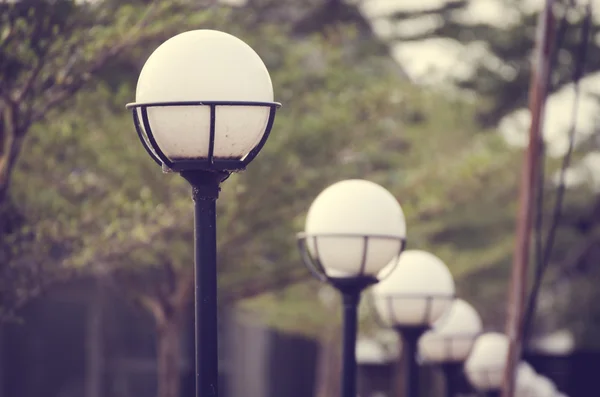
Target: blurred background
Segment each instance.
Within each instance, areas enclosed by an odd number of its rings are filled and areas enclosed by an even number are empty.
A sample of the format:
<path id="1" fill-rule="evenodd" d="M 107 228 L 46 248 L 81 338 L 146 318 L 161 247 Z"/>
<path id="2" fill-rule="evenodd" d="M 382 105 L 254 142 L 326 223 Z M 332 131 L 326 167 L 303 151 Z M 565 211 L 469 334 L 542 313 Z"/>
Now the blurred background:
<path id="1" fill-rule="evenodd" d="M 541 0 L 195 0 L 89 0 L 0 0 L 0 397 L 175 397 L 193 394 L 193 255 L 190 192 L 182 177 L 162 174 L 141 147 L 124 104 L 134 100 L 138 73 L 150 53 L 166 39 L 185 30 L 206 28 L 222 30 L 240 37 L 259 53 L 272 75 L 276 100 L 283 103 L 267 145 L 245 173 L 233 175 L 223 187 L 218 212 L 219 279 L 222 397 L 327 397 L 339 395 L 340 300 L 333 290 L 314 281 L 301 263 L 294 240 L 312 200 L 324 187 L 344 178 L 363 178 L 382 184 L 398 198 L 407 216 L 409 247 L 433 251 L 450 267 L 460 297 L 470 302 L 481 315 L 485 330 L 503 331 L 514 234 L 520 167 L 530 118 L 527 106 L 531 54 Z M 600 17 L 595 15 L 580 102 L 574 155 L 565 173 L 567 190 L 560 224 L 525 354 L 532 365 L 572 397 L 597 395 L 597 370 L 600 360 L 600 269 L 600 158 L 597 119 L 600 89 Z M 557 7 L 568 27 L 554 66 L 544 132 L 547 145 L 543 219 L 550 219 L 563 156 L 567 151 L 573 91 L 571 79 L 583 12 L 577 7 Z M 394 376 L 399 370 L 396 336 L 378 328 L 366 303 L 362 309 L 358 352 L 360 397 L 394 396 Z M 441 395 L 441 375 L 433 368 L 422 372 L 423 397 Z"/>

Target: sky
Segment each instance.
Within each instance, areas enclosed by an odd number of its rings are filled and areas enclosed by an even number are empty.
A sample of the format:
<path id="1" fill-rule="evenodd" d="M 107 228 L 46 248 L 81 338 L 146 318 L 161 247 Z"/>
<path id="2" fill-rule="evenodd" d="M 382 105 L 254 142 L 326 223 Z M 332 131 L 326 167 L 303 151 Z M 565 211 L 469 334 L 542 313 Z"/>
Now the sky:
<path id="1" fill-rule="evenodd" d="M 453 78 L 467 77 L 473 72 L 478 64 L 489 63 L 502 66 L 502 60 L 492 58 L 482 42 L 466 46 L 449 39 L 430 39 L 418 42 L 393 45 L 392 54 L 396 60 L 416 83 L 428 85 L 438 85 L 451 82 Z M 375 32 L 383 37 L 389 36 L 393 31 L 416 34 L 435 27 L 437 22 L 435 18 L 420 18 L 407 23 L 392 23 L 386 16 L 395 11 L 415 11 L 438 7 L 449 0 L 364 0 L 362 8 L 364 14 L 370 18 Z M 563 156 L 568 146 L 568 130 L 571 123 L 574 97 L 574 89 L 571 84 L 551 95 L 547 103 L 544 124 L 544 135 L 549 156 L 558 157 Z M 465 23 L 486 23 L 499 26 L 517 23 L 518 17 L 516 11 L 506 6 L 507 0 L 477 0 L 460 16 Z M 597 100 L 588 94 L 600 93 L 600 74 L 592 74 L 582 80 L 580 102 L 577 118 L 576 134 L 578 142 L 592 133 L 600 107 Z M 530 120 L 529 110 L 521 109 L 503 118 L 498 126 L 498 130 L 510 145 L 525 148 Z M 567 175 L 567 181 L 570 186 L 585 183 L 600 191 L 600 175 L 600 161 L 600 153 L 591 153 L 572 166 Z M 521 7 L 526 12 L 536 12 L 545 5 L 545 0 L 520 0 Z M 592 5 L 600 11 L 600 0 L 592 0 Z M 595 20 L 600 22 L 600 12 L 594 12 Z M 593 39 L 600 40 L 600 36 Z M 586 3 L 580 0 L 579 4 Z M 510 68 L 506 66 L 508 73 Z"/>

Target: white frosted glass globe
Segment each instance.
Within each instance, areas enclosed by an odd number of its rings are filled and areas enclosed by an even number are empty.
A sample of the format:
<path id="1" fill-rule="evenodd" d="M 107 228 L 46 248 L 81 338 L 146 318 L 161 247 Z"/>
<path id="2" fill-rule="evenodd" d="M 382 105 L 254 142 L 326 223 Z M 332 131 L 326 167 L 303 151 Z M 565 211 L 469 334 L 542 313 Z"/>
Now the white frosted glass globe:
<path id="1" fill-rule="evenodd" d="M 136 103 L 192 101 L 229 101 L 272 102 L 274 96 L 270 76 L 262 60 L 253 49 L 241 40 L 227 33 L 211 30 L 193 30 L 175 36 L 161 44 L 150 56 L 143 67 L 138 80 L 136 94 Z M 209 106 L 170 106 L 166 107 L 148 107 L 149 124 L 158 145 L 170 160 L 208 158 L 210 117 Z M 214 157 L 220 159 L 243 159 L 258 143 L 264 134 L 270 111 L 269 107 L 235 106 L 217 106 L 216 113 Z M 138 115 L 141 121 L 141 111 L 138 107 Z"/>
<path id="2" fill-rule="evenodd" d="M 481 391 L 485 391 L 500 388 L 503 382 L 504 370 L 507 360 L 507 356 L 509 349 L 509 341 L 505 334 L 492 332 L 483 334 L 478 337 L 468 358 L 465 363 L 465 372 L 470 383 L 477 389 Z"/>
<path id="3" fill-rule="evenodd" d="M 515 397 L 535 397 L 535 384 L 537 375 L 531 366 L 527 362 L 521 361 L 517 367 L 517 370 L 515 386 Z"/>
<path id="4" fill-rule="evenodd" d="M 432 324 L 442 316 L 452 304 L 455 287 L 452 276 L 446 265 L 439 258 L 432 254 L 421 250 L 407 250 L 401 254 L 396 263 L 392 262 L 380 272 L 383 276 L 388 273 L 390 267 L 395 266 L 389 275 L 373 287 L 374 302 L 380 318 L 386 323 L 392 326 L 426 326 Z"/>
<path id="5" fill-rule="evenodd" d="M 546 377 L 538 375 L 536 379 L 534 384 L 535 396 L 538 397 L 554 397 L 557 392 L 556 387 L 552 381 Z"/>
<path id="6" fill-rule="evenodd" d="M 447 313 L 435 322 L 432 329 L 424 334 L 419 341 L 419 355 L 424 361 L 433 363 L 462 362 L 467 358 L 478 335 L 482 329 L 482 323 L 480 317 L 474 308 L 464 300 L 460 299 L 455 299 L 452 304 Z"/>
<path id="7" fill-rule="evenodd" d="M 330 186 L 320 193 L 312 204 L 308 212 L 305 225 L 308 249 L 313 256 L 319 258 L 327 274 L 333 277 L 352 277 L 360 273 L 365 248 L 366 254 L 364 274 L 375 275 L 400 252 L 401 241 L 406 235 L 406 226 L 404 214 L 396 198 L 384 188 L 370 181 L 353 179 L 338 182 Z M 365 237 L 369 238 L 365 247 Z"/>

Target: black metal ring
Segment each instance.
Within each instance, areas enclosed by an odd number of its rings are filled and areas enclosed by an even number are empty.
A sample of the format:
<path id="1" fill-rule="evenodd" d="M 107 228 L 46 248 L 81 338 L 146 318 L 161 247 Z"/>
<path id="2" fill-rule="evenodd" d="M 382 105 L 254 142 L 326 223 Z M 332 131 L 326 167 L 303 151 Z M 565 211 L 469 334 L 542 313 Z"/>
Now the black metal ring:
<path id="1" fill-rule="evenodd" d="M 394 320 L 396 316 L 395 316 L 393 308 L 397 300 L 414 300 L 419 299 L 425 301 L 425 308 L 421 322 L 418 324 L 407 324 L 407 326 L 424 325 L 430 325 L 430 320 L 433 300 L 447 300 L 451 302 L 456 298 L 455 294 L 429 294 L 407 293 L 398 293 L 396 294 L 389 294 L 381 295 L 371 294 L 370 299 L 371 310 L 374 310 L 376 323 L 383 328 L 389 328 L 403 325 L 398 320 Z M 391 323 L 384 321 L 379 314 L 376 305 L 376 301 L 384 301 L 388 312 L 387 318 L 392 319 Z"/>
<path id="2" fill-rule="evenodd" d="M 445 335 L 435 331 L 435 329 L 428 331 L 442 342 L 444 345 L 445 354 L 445 358 L 442 362 L 447 362 L 456 361 L 453 356 L 454 356 L 454 351 L 453 346 L 458 342 L 472 342 L 471 350 L 476 340 L 483 332 L 467 333 L 460 333 Z M 434 363 L 422 357 L 419 352 L 419 359 L 421 363 L 425 364 Z M 426 335 L 425 333 L 423 337 Z M 436 364 L 439 362 L 435 362 Z"/>
<path id="3" fill-rule="evenodd" d="M 188 170 L 233 171 L 243 170 L 258 154 L 266 142 L 270 134 L 274 121 L 276 110 L 281 107 L 280 103 L 272 102 L 224 101 L 175 101 L 167 102 L 129 103 L 125 107 L 132 110 L 134 124 L 140 140 L 148 153 L 155 162 L 169 170 L 178 172 Z M 169 158 L 160 148 L 155 139 L 148 117 L 148 108 L 157 107 L 192 107 L 204 106 L 209 107 L 210 111 L 209 142 L 208 154 L 206 158 L 175 160 Z M 215 141 L 216 121 L 216 107 L 266 107 L 270 109 L 264 133 L 259 142 L 243 159 L 225 159 L 215 158 L 213 153 Z"/>
<path id="4" fill-rule="evenodd" d="M 367 235 L 351 233 L 322 233 L 314 234 L 298 233 L 297 238 L 298 245 L 301 256 L 304 263 L 314 276 L 322 282 L 327 282 L 335 286 L 339 279 L 328 275 L 323 265 L 319 256 L 319 249 L 318 238 L 338 238 L 359 239 L 363 239 L 363 250 L 360 263 L 358 267 L 357 272 L 352 274 L 348 279 L 353 278 L 367 278 L 372 279 L 376 282 L 381 280 L 382 278 L 365 274 L 366 263 L 368 251 L 369 241 L 373 239 L 399 241 L 399 249 L 396 258 L 404 251 L 406 244 L 406 238 L 390 235 Z M 314 256 L 310 251 L 308 247 L 308 240 L 311 239 L 314 247 Z"/>

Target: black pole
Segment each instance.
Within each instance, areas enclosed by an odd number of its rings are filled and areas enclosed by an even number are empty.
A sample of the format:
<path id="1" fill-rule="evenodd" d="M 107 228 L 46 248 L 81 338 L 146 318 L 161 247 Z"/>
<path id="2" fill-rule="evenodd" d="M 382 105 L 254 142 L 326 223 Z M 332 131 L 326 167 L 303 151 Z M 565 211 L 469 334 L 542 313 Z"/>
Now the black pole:
<path id="1" fill-rule="evenodd" d="M 427 329 L 426 327 L 397 327 L 397 330 L 400 334 L 402 341 L 402 350 L 405 358 L 404 379 L 404 397 L 419 397 L 419 365 L 417 359 L 417 350 L 419 338 Z"/>
<path id="2" fill-rule="evenodd" d="M 498 390 L 491 390 L 486 393 L 486 397 L 501 397 L 502 392 L 499 388 Z"/>
<path id="3" fill-rule="evenodd" d="M 446 397 L 455 397 L 457 392 L 457 383 L 459 380 L 460 372 L 462 368 L 462 362 L 448 362 L 446 363 L 442 363 L 441 367 L 445 377 L 445 385 Z"/>
<path id="4" fill-rule="evenodd" d="M 216 234 L 216 202 L 220 189 L 220 184 L 229 174 L 204 171 L 185 171 L 180 174 L 192 185 L 192 196 L 194 203 L 194 238 L 195 260 L 194 266 L 195 282 L 195 363 L 196 397 L 218 397 L 218 336 L 217 293 L 217 257 Z"/>
<path id="5" fill-rule="evenodd" d="M 357 371 L 356 354 L 356 346 L 358 322 L 358 306 L 360 299 L 360 291 L 343 292 L 343 343 L 342 360 L 341 397 L 356 397 L 356 375 Z"/>

